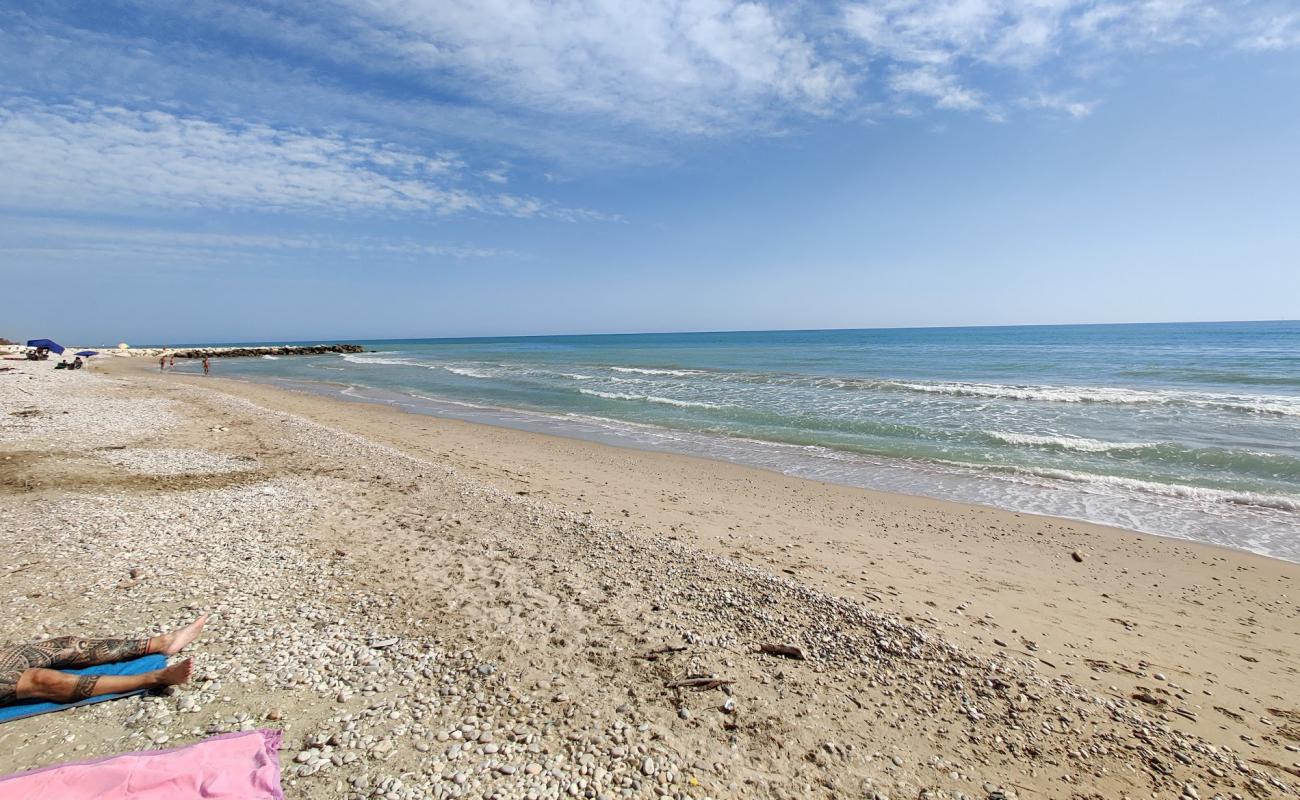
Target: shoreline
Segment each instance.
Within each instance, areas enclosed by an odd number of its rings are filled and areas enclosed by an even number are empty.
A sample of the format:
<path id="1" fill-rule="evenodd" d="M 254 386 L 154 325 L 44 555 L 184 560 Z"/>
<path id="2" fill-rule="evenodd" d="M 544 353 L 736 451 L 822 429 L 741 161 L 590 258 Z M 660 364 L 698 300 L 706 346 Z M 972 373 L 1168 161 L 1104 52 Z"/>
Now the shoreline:
<path id="1" fill-rule="evenodd" d="M 1099 674 L 1086 662 L 1067 663 L 1051 655 L 1070 652 L 1076 631 L 1088 631 L 1091 646 L 1116 661 L 1160 663 L 1176 652 L 1189 660 L 1165 665 L 1175 670 L 1217 672 L 1245 679 L 1251 662 L 1217 664 L 1186 637 L 1183 619 L 1211 608 L 1196 595 L 1242 571 L 1258 572 L 1258 586 L 1279 585 L 1290 611 L 1277 622 L 1300 664 L 1300 598 L 1285 595 L 1287 588 L 1300 585 L 1300 564 L 1238 549 L 1084 521 L 820 481 L 711 458 L 632 448 L 408 411 L 387 404 L 340 398 L 240 379 L 174 375 L 187 383 L 202 384 L 270 408 L 303 415 L 422 458 L 449 460 L 514 492 L 543 497 L 576 513 L 621 521 L 644 534 L 684 542 L 856 598 L 889 597 L 899 612 L 924 619 L 946 598 L 949 611 L 978 599 L 992 618 L 1017 620 L 1044 611 L 1023 604 L 1022 588 L 1049 609 L 1055 625 L 1034 624 L 1036 648 L 1021 653 L 1049 660 L 1051 670 L 1080 682 L 1098 682 Z M 988 648 L 988 625 L 951 625 L 946 633 L 965 645 Z M 1277 680 L 1294 684 L 1300 697 L 1300 671 L 1278 670 Z M 1180 594 L 1186 605 L 1155 610 L 1172 591 Z M 720 497 L 736 498 L 743 516 L 718 501 Z M 1139 625 L 1129 615 L 1147 612 L 1152 619 Z M 1078 550 L 1085 560 L 1077 564 L 1071 555 Z M 1025 581 L 1025 570 L 1043 574 Z M 1027 551 L 1007 552 L 1013 542 Z M 794 502 L 774 501 L 787 493 Z M 1222 629 L 1224 646 L 1233 638 Z"/>
<path id="2" fill-rule="evenodd" d="M 1290 765 L 1300 759 L 1300 708 L 1300 608 L 1288 593 L 1300 570 L 1287 562 L 1089 525 L 818 483 L 725 463 L 607 446 L 419 415 L 219 379 L 96 369 L 79 374 L 32 370 L 26 394 L 0 380 L 6 410 L 0 527 L 12 541 L 0 640 L 20 640 L 111 624 L 125 634 L 212 609 L 217 613 L 196 650 L 197 682 L 172 696 L 123 701 L 7 724 L 0 773 L 257 725 L 285 728 L 285 796 L 353 800 L 388 794 L 401 798 L 578 796 L 703 798 L 762 797 L 1174 797 L 1189 783 L 1204 797 L 1261 791 L 1300 797 Z M 735 682 L 695 693 L 665 686 L 694 673 Z M 756 654 L 757 644 L 798 644 L 806 662 Z"/>
<path id="3" fill-rule="evenodd" d="M 1026 516 L 1084 524 L 1256 556 L 1300 565 L 1300 554 L 1294 557 L 1269 551 L 1262 546 L 1257 549 L 1079 515 L 1019 506 L 1013 501 L 983 500 L 960 496 L 985 481 L 1002 481 L 998 475 L 948 474 L 942 464 L 874 463 L 876 482 L 887 486 L 869 485 L 848 477 L 820 474 L 816 467 L 800 463 L 783 467 L 761 463 L 762 458 L 729 457 L 721 451 L 707 452 L 707 446 L 693 440 L 713 438 L 713 434 L 663 429 L 683 437 L 675 440 L 677 447 L 637 440 L 628 433 L 642 427 L 657 428 L 648 424 L 608 420 L 626 428 L 616 433 L 588 432 L 580 429 L 582 424 L 542 412 L 483 404 L 475 406 L 482 414 L 456 413 L 458 402 L 426 398 L 433 405 L 421 404 L 394 390 L 394 400 L 330 391 L 335 385 L 326 380 L 266 379 L 221 376 L 213 379 L 270 388 L 340 402 L 386 408 L 402 413 L 504 429 L 640 452 L 659 453 L 758 470 L 785 477 L 838 486 L 884 495 L 955 504 L 956 508 L 978 507 Z M 1154 508 L 1174 502 L 1170 497 L 1151 496 L 1140 501 Z M 758 440 L 761 445 L 802 451 L 803 446 Z M 909 491 L 908 482 L 927 481 L 929 490 Z M 1261 506 L 1257 511 L 1285 513 L 1294 517 L 1300 526 L 1300 514 Z M 1067 487 L 1042 487 L 1037 492 L 1063 492 Z M 1103 501 L 1115 501 L 1111 496 L 1098 495 Z M 809 463 L 820 460 L 819 456 L 809 455 Z M 727 437 L 718 435 L 721 441 L 731 443 Z M 385 390 L 373 389 L 376 396 Z M 560 423 L 570 423 L 567 430 Z M 1253 512 L 1235 508 L 1242 513 Z"/>

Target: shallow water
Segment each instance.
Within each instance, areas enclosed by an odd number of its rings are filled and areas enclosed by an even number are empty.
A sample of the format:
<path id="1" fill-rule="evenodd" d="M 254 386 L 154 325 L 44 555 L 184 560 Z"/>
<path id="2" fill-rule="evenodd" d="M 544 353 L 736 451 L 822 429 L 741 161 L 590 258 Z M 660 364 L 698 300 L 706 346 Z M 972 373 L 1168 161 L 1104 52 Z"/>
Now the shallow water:
<path id="1" fill-rule="evenodd" d="M 365 342 L 374 351 L 357 355 L 217 361 L 218 375 L 281 382 L 355 398 L 385 401 L 413 410 L 645 448 L 713 457 L 841 483 L 1077 518 L 1214 543 L 1300 561 L 1300 323 L 1294 322 L 628 335 Z"/>

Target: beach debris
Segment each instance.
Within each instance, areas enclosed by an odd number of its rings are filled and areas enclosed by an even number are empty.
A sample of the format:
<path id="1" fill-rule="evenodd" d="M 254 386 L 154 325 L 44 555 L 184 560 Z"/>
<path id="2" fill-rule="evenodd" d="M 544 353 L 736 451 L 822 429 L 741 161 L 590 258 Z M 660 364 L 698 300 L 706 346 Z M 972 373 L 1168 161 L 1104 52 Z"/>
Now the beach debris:
<path id="1" fill-rule="evenodd" d="M 706 691 L 716 689 L 733 684 L 735 680 L 718 678 L 713 676 L 690 676 L 684 679 L 669 681 L 664 685 L 668 688 L 690 688 L 699 691 Z"/>
<path id="2" fill-rule="evenodd" d="M 1215 705 L 1213 708 L 1236 722 L 1243 722 L 1245 717 L 1231 710 L 1221 706 Z"/>
<path id="3" fill-rule="evenodd" d="M 1131 694 L 1132 699 L 1151 705 L 1158 706 L 1164 706 L 1166 701 L 1151 694 L 1145 691 L 1141 691 Z"/>
<path id="4" fill-rule="evenodd" d="M 806 660 L 805 653 L 798 647 L 789 645 L 770 643 L 760 645 L 758 652 L 763 654 L 779 656 L 795 660 Z"/>
<path id="5" fill-rule="evenodd" d="M 1080 550 L 1076 550 L 1071 553 L 1072 559 L 1076 562 L 1080 563 L 1084 561 L 1085 556 Z"/>
<path id="6" fill-rule="evenodd" d="M 1300 768 L 1284 765 L 1268 759 L 1252 758 L 1249 761 L 1256 764 L 1274 769 L 1280 770 L 1296 776 L 1300 776 Z"/>
<path id="7" fill-rule="evenodd" d="M 662 656 L 685 651 L 688 647 L 684 646 L 668 646 L 649 651 L 645 653 L 633 655 L 633 658 L 649 661 L 658 661 Z"/>

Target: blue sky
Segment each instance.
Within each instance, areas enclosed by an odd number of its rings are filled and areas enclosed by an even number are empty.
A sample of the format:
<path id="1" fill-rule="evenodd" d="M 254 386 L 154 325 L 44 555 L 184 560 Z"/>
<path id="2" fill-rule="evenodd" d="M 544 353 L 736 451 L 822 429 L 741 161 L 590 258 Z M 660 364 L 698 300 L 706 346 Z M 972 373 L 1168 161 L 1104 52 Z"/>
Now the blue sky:
<path id="1" fill-rule="evenodd" d="M 0 272 L 8 287 L 1 335 L 106 342 L 218 341 L 635 331 L 1300 318 L 1300 8 L 1291 0 L 861 0 L 810 4 L 680 0 L 556 3 L 348 0 L 17 2 L 0 9 Z"/>

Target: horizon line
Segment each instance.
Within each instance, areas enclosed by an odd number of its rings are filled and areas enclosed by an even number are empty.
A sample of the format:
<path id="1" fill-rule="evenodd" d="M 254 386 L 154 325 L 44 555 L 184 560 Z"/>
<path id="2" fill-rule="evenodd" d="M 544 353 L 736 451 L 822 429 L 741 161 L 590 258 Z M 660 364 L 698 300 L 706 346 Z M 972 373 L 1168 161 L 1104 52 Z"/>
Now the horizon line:
<path id="1" fill-rule="evenodd" d="M 276 339 L 210 342 L 194 342 L 178 344 L 143 344 L 130 347 L 178 349 L 185 347 L 222 347 L 268 345 L 343 343 L 376 343 L 406 341 L 465 341 L 499 339 L 523 339 L 644 336 L 833 332 L 868 331 L 946 330 L 1073 327 L 1109 327 L 1270 323 L 1298 323 L 1300 318 L 1290 319 L 1260 319 L 1112 322 L 940 325 L 916 325 L 860 327 L 802 328 L 768 328 L 715 330 L 670 330 L 527 334 L 502 334 L 463 336 L 398 336 L 378 338 L 320 337 L 301 339 Z"/>

